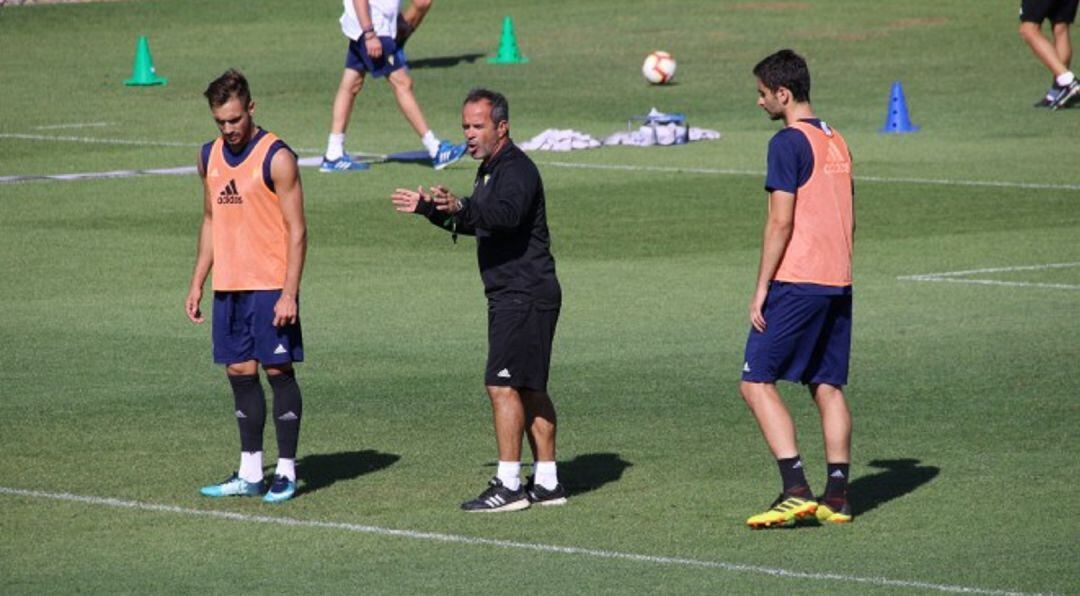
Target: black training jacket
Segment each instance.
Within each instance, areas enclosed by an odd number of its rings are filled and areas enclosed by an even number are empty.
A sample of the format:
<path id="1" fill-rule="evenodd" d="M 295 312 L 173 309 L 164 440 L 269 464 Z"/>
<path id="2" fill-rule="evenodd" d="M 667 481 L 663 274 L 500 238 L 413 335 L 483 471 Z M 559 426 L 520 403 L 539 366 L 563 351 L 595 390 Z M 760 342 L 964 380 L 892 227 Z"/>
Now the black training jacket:
<path id="1" fill-rule="evenodd" d="M 486 294 L 490 301 L 515 300 L 534 302 L 539 305 L 556 306 L 561 303 L 561 289 L 556 276 L 554 259 L 550 251 L 550 238 L 546 220 L 545 196 L 539 172 L 530 158 L 511 141 L 478 167 L 471 196 L 462 199 L 462 209 L 452 216 L 435 210 L 433 203 L 420 202 L 418 210 L 436 225 L 455 234 L 476 235 L 478 263 Z"/>

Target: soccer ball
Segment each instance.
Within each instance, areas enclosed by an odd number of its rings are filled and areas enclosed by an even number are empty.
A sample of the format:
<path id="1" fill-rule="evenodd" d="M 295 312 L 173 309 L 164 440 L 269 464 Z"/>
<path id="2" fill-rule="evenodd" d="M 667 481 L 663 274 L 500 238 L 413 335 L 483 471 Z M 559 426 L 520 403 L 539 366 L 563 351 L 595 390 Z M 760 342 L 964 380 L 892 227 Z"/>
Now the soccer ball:
<path id="1" fill-rule="evenodd" d="M 672 55 L 666 52 L 660 51 L 655 51 L 647 56 L 642 66 L 642 74 L 650 83 L 659 85 L 669 83 L 672 79 L 676 70 L 676 62 Z"/>

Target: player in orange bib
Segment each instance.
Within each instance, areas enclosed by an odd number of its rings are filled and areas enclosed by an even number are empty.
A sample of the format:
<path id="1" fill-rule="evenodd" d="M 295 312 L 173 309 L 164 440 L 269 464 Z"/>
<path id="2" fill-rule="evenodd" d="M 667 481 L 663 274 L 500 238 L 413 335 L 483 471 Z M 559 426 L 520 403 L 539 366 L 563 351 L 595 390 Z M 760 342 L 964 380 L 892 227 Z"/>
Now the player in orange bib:
<path id="1" fill-rule="evenodd" d="M 783 485 L 782 493 L 767 511 L 750 517 L 746 523 L 753 528 L 785 526 L 807 517 L 830 523 L 851 522 L 852 514 L 847 495 L 850 455 L 851 420 L 842 388 L 847 384 L 851 335 L 854 214 L 851 157 L 842 135 L 814 115 L 810 102 L 810 76 L 805 60 L 790 50 L 782 50 L 764 59 L 755 67 L 760 107 L 774 120 L 783 120 L 786 126 L 770 140 L 765 188 L 769 195 L 757 284 L 749 309 L 750 328 L 742 372 L 741 392 L 777 461 Z M 825 494 L 815 498 L 806 479 L 797 446 L 794 422 L 776 389 L 778 379 L 806 384 L 818 408 L 823 428 L 827 465 Z"/>
<path id="2" fill-rule="evenodd" d="M 289 500 L 296 492 L 295 460 L 303 402 L 292 364 L 303 360 L 302 336 L 298 311 L 298 293 L 306 252 L 306 230 L 302 190 L 295 153 L 276 136 L 256 126 L 253 121 L 254 106 L 246 78 L 232 68 L 210 84 L 204 93 L 221 136 L 203 146 L 197 166 L 204 188 L 204 213 L 198 241 L 197 256 L 185 305 L 187 317 L 196 324 L 204 321 L 200 306 L 205 280 L 213 269 L 213 361 L 224 365 L 233 391 L 241 445 L 241 467 L 223 482 L 201 488 L 204 496 L 262 496 L 267 503 Z M 279 459 L 269 486 L 264 488 L 262 458 L 266 403 L 257 371 L 261 363 L 273 393 L 273 411 Z"/>

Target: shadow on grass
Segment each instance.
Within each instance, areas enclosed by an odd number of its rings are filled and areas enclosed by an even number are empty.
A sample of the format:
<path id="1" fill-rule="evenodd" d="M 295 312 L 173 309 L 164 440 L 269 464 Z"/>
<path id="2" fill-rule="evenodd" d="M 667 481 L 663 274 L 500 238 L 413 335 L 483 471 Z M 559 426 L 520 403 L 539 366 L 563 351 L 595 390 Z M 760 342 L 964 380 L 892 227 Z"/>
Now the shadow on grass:
<path id="1" fill-rule="evenodd" d="M 326 454 L 314 454 L 303 457 L 297 463 L 298 473 L 301 483 L 297 490 L 297 495 L 311 493 L 331 485 L 340 480 L 349 480 L 387 468 L 399 460 L 401 456 L 396 454 L 384 453 L 374 450 L 357 451 Z"/>
<path id="2" fill-rule="evenodd" d="M 622 459 L 617 453 L 593 453 L 580 455 L 571 460 L 558 461 L 558 474 L 560 482 L 571 496 L 590 492 L 612 482 L 618 481 L 626 469 L 634 464 Z M 486 467 L 496 467 L 497 463 L 489 462 Z M 525 466 L 531 465 L 525 462 Z"/>
<path id="3" fill-rule="evenodd" d="M 634 464 L 622 459 L 620 455 L 615 453 L 593 453 L 580 455 L 571 460 L 558 462 L 560 480 L 570 495 L 579 495 L 593 491 L 609 483 L 618 481 L 625 470 Z"/>
<path id="4" fill-rule="evenodd" d="M 416 60 L 409 60 L 408 65 L 409 69 L 434 68 L 446 68 L 455 66 L 463 62 L 471 64 L 486 55 L 481 53 L 468 53 L 452 56 L 444 56 L 440 57 L 424 58 Z"/>
<path id="5" fill-rule="evenodd" d="M 871 467 L 883 469 L 882 471 L 859 477 L 850 483 L 848 493 L 853 514 L 857 516 L 869 512 L 883 504 L 912 492 L 933 479 L 940 473 L 940 468 L 933 466 L 923 466 L 918 459 L 905 458 L 889 460 L 874 460 L 868 463 Z"/>

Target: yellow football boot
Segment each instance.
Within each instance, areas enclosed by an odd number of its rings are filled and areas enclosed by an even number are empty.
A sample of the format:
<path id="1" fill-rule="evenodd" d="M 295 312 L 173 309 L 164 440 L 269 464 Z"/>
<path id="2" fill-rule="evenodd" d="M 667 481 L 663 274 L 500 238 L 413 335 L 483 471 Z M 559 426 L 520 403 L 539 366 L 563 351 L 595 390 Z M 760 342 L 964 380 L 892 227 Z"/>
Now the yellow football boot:
<path id="1" fill-rule="evenodd" d="M 838 509 L 831 508 L 825 501 L 820 501 L 816 510 L 816 517 L 820 522 L 837 524 L 844 523 L 850 523 L 853 519 L 850 505 L 847 501 Z"/>
<path id="2" fill-rule="evenodd" d="M 754 529 L 788 526 L 794 525 L 797 520 L 815 514 L 819 504 L 814 500 L 791 495 L 781 494 L 773 503 L 767 511 L 753 516 L 747 519 L 747 525 Z"/>

